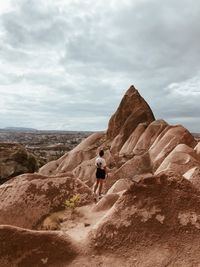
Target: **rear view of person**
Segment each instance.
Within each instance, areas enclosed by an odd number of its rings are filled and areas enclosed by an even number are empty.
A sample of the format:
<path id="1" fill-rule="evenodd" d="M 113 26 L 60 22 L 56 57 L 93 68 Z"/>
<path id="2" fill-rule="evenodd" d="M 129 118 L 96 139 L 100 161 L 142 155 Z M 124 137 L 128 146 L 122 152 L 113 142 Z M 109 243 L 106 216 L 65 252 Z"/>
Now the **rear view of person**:
<path id="1" fill-rule="evenodd" d="M 94 188 L 94 195 L 96 200 L 97 198 L 96 192 L 98 188 L 99 198 L 103 197 L 102 196 L 102 191 L 103 183 L 106 177 L 106 162 L 104 158 L 103 159 L 104 153 L 104 151 L 102 150 L 100 150 L 99 155 L 96 159 L 95 161 L 96 171 L 96 182 Z"/>

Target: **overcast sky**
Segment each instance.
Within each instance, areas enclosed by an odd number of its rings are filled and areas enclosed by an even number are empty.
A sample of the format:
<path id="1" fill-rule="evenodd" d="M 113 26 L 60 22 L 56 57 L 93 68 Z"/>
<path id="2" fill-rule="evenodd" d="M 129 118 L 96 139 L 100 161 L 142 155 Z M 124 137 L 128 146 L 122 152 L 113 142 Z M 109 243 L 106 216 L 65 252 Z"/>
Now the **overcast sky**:
<path id="1" fill-rule="evenodd" d="M 108 121 L 111 115 L 116 109 L 123 95 L 132 83 L 151 107 L 157 119 L 162 118 L 172 124 L 181 124 L 194 132 L 200 132 L 200 1 L 194 0 L 170 0 L 166 1 L 154 0 L 21 0 L 5 0 L 0 2 L 0 128 L 11 126 L 30 127 L 40 129 L 79 130 L 103 130 L 107 128 Z"/>

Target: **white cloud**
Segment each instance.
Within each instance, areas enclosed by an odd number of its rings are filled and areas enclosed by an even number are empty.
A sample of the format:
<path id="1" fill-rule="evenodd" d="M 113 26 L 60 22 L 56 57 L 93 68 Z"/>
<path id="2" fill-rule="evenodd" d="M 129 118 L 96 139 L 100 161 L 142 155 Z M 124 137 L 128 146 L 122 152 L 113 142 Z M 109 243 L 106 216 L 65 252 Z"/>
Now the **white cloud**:
<path id="1" fill-rule="evenodd" d="M 13 8 L 12 2 L 13 3 L 11 0 L 7 0 L 5 1 L 1 1 L 0 4 L 0 14 L 6 13 L 10 12 Z"/>
<path id="2" fill-rule="evenodd" d="M 200 73 L 198 76 L 192 77 L 192 78 L 182 82 L 178 83 L 173 83 L 168 86 L 166 90 L 170 92 L 170 94 L 174 95 L 176 97 L 182 96 L 185 97 L 199 97 L 200 100 Z"/>
<path id="3" fill-rule="evenodd" d="M 0 78 L 1 110 L 0 127 L 9 126 L 16 122 L 23 125 L 32 123 L 35 127 L 41 128 L 42 124 L 47 128 L 59 128 L 66 127 L 86 129 L 91 127 L 95 130 L 106 128 L 109 116 L 113 113 L 126 89 L 132 84 L 136 86 L 152 108 L 157 117 L 176 121 L 180 118 L 183 123 L 193 129 L 191 118 L 197 119 L 196 113 L 198 109 L 200 76 L 199 72 L 200 52 L 199 42 L 200 30 L 199 25 L 200 3 L 196 1 L 179 0 L 175 1 L 170 0 L 162 5 L 159 0 L 126 0 L 122 1 L 114 0 L 109 1 L 105 0 L 44 0 L 39 2 L 35 0 L 11 0 L 0 3 L 0 59 Z M 27 114 L 31 119 L 27 120 L 21 113 Z"/>

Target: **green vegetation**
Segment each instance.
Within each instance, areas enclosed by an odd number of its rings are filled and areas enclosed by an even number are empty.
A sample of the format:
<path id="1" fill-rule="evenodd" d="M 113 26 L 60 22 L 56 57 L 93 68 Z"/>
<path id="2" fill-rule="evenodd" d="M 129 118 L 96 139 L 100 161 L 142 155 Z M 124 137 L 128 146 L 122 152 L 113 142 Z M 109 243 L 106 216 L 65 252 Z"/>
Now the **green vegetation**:
<path id="1" fill-rule="evenodd" d="M 74 195 L 70 198 L 71 199 L 65 201 L 64 204 L 66 208 L 70 208 L 73 213 L 76 207 L 77 207 L 80 202 L 81 199 L 80 194 L 76 194 Z"/>

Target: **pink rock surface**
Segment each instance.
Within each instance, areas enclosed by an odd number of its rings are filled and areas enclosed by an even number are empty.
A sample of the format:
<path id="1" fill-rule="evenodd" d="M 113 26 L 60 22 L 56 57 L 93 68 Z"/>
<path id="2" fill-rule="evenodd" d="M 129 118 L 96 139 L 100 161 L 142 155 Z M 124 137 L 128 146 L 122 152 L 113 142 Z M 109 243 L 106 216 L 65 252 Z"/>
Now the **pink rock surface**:
<path id="1" fill-rule="evenodd" d="M 88 137 L 84 140 L 76 147 L 72 150 L 56 161 L 53 161 L 48 163 L 41 168 L 40 167 L 39 173 L 45 175 L 52 175 L 68 171 L 72 171 L 75 168 L 81 163 L 86 160 L 92 159 L 96 155 L 97 151 L 97 150 L 105 140 L 105 134 L 101 132 L 99 133 L 95 133 Z"/>
<path id="2" fill-rule="evenodd" d="M 135 146 L 140 138 L 143 132 L 144 132 L 148 125 L 146 124 L 148 123 L 139 123 L 135 130 L 133 132 L 125 143 L 121 149 L 119 153 L 121 155 L 128 155 L 133 154 L 133 150 Z"/>
<path id="3" fill-rule="evenodd" d="M 6 183 L 0 186 L 0 224 L 5 224 L 28 228 L 32 229 L 36 226 L 39 221 L 45 216 L 51 212 L 64 208 L 64 201 L 68 199 L 71 196 L 76 193 L 80 193 L 82 197 L 82 204 L 88 203 L 91 199 L 91 195 L 92 193 L 90 189 L 78 179 L 76 179 L 69 177 L 45 177 L 37 174 L 29 176 L 24 174 L 22 177 L 19 176 L 9 183 Z"/>
<path id="4" fill-rule="evenodd" d="M 193 167 L 198 166 L 200 166 L 200 162 L 198 161 L 198 157 L 194 149 L 184 144 L 180 144 L 176 146 L 172 151 L 163 161 L 159 167 L 156 171 L 155 174 L 157 174 L 163 171 L 173 171 L 177 173 L 184 174 L 185 172 Z"/>
<path id="5" fill-rule="evenodd" d="M 154 170 L 155 170 L 159 167 L 162 162 L 169 154 L 178 144 L 185 144 L 193 148 L 195 147 L 196 143 L 195 139 L 194 138 L 190 132 L 182 126 L 180 125 L 176 125 L 178 126 L 167 126 L 161 133 L 157 138 L 152 145 L 149 150 L 150 157 L 153 165 Z"/>
<path id="6" fill-rule="evenodd" d="M 63 266 L 63 264 L 68 264 L 75 258 L 78 253 L 76 246 L 72 240 L 65 234 L 58 232 L 50 232 L 34 231 L 6 225 L 0 225 L 0 266 L 5 267 L 29 267 L 53 266 L 56 267 Z"/>
<path id="7" fill-rule="evenodd" d="M 117 110 L 110 119 L 107 132 L 107 139 L 112 141 L 114 137 L 115 138 L 111 146 L 111 150 L 115 151 L 119 151 L 122 147 L 125 142 L 129 137 L 134 130 L 135 130 L 139 123 L 147 122 L 148 124 L 154 120 L 154 116 L 149 106 L 146 102 L 140 95 L 138 91 L 132 85 L 125 94 Z"/>
<path id="8" fill-rule="evenodd" d="M 199 190 L 200 190 L 200 166 L 195 166 L 197 167 L 194 167 L 189 170 L 185 173 L 182 175 L 187 179 Z"/>
<path id="9" fill-rule="evenodd" d="M 165 121 L 161 120 L 155 120 L 157 121 L 153 121 L 147 128 L 141 136 L 138 141 L 134 148 L 133 153 L 137 155 L 141 154 L 149 150 L 149 149 L 156 139 L 160 134 L 168 125 Z"/>

